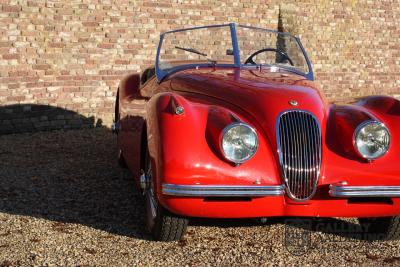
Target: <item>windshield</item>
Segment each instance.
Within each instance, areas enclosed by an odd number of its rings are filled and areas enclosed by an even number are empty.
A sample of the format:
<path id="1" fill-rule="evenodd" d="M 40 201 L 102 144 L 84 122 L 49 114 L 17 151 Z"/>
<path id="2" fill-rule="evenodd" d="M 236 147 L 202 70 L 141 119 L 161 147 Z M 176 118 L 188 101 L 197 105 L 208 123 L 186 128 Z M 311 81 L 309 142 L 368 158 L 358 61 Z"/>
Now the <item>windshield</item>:
<path id="1" fill-rule="evenodd" d="M 199 28 L 169 32 L 165 34 L 161 49 L 159 56 L 159 68 L 163 70 L 168 70 L 174 67 L 190 64 L 205 63 L 219 64 L 224 63 L 229 64 L 233 64 L 234 55 L 227 55 L 226 51 L 233 50 L 229 24 L 223 26 Z"/>
<path id="2" fill-rule="evenodd" d="M 271 30 L 239 25 L 239 27 L 232 23 L 227 25 L 217 25 L 184 29 L 167 32 L 161 35 L 159 47 L 157 52 L 156 67 L 156 73 L 159 81 L 170 74 L 183 69 L 214 66 L 250 67 L 262 66 L 279 68 L 294 72 L 312 80 L 313 76 L 311 65 L 298 38 L 287 33 L 283 33 Z"/>
<path id="3" fill-rule="evenodd" d="M 308 67 L 303 52 L 294 36 L 284 33 L 243 26 L 239 26 L 237 29 L 237 35 L 240 51 L 240 59 L 243 64 L 270 65 L 281 67 L 287 67 L 296 69 L 304 73 L 308 73 Z"/>

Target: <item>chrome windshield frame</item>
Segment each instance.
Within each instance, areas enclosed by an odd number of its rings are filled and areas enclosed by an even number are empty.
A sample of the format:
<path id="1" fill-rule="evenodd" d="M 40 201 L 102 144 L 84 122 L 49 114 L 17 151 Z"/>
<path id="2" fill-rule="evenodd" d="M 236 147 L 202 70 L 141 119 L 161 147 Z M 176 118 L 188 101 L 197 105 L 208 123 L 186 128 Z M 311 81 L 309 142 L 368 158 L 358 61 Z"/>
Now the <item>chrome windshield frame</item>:
<path id="1" fill-rule="evenodd" d="M 274 30 L 250 26 L 242 25 L 237 25 L 234 23 L 230 23 L 228 24 L 222 24 L 196 27 L 186 28 L 168 31 L 161 34 L 156 56 L 155 65 L 155 72 L 158 82 L 160 83 L 168 76 L 179 71 L 189 69 L 195 68 L 215 66 L 222 67 L 228 67 L 245 68 L 250 67 L 241 63 L 240 56 L 240 50 L 237 37 L 236 30 L 236 26 L 244 28 L 259 30 L 278 34 L 287 35 L 293 37 L 296 41 L 299 47 L 303 54 L 309 71 L 305 73 L 292 67 L 287 67 L 272 65 L 270 65 L 303 76 L 307 79 L 313 81 L 314 79 L 314 75 L 312 65 L 306 52 L 299 38 L 298 37 L 286 32 L 281 32 Z M 222 27 L 229 27 L 230 29 L 234 60 L 233 64 L 219 64 L 207 63 L 189 64 L 185 64 L 167 69 L 161 69 L 159 65 L 160 61 L 161 48 L 164 40 L 165 35 L 177 32 L 209 28 L 219 28 Z"/>

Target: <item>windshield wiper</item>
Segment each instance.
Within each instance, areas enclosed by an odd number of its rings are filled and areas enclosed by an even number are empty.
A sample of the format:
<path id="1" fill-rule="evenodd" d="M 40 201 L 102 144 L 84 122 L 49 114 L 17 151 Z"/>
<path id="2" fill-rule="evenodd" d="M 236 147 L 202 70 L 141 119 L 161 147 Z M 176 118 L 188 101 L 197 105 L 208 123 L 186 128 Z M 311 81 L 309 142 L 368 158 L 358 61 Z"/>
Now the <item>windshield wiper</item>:
<path id="1" fill-rule="evenodd" d="M 201 52 L 193 48 L 185 48 L 183 47 L 175 46 L 176 49 L 178 49 L 193 53 L 203 56 L 205 56 L 206 58 L 207 54 Z"/>
<path id="2" fill-rule="evenodd" d="M 187 48 L 183 47 L 175 46 L 176 49 L 178 49 L 193 53 L 206 57 L 209 56 L 205 53 L 203 53 L 193 48 Z M 217 61 L 212 59 L 207 58 L 208 61 L 215 65 L 217 64 Z"/>

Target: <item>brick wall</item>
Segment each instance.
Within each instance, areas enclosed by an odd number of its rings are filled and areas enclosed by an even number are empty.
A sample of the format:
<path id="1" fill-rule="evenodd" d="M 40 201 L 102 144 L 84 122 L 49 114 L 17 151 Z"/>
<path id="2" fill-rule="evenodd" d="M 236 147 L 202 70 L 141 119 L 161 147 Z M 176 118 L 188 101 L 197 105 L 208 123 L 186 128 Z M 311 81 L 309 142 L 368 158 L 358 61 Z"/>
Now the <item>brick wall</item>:
<path id="1" fill-rule="evenodd" d="M 282 19 L 284 30 L 300 36 L 314 66 L 317 79 L 329 100 L 341 101 L 370 94 L 386 94 L 400 97 L 400 26 L 400 5 L 395 1 L 286 1 L 242 0 L 220 1 L 195 0 L 155 1 L 132 1 L 118 0 L 114 1 L 86 0 L 52 1 L 30 0 L 0 0 L 0 108 L 8 105 L 6 115 L 13 112 L 11 107 L 33 105 L 46 105 L 75 112 L 86 118 L 92 118 L 95 124 L 100 119 L 104 125 L 111 125 L 115 92 L 119 81 L 124 74 L 141 71 L 141 66 L 153 63 L 159 33 L 166 30 L 188 26 L 230 22 L 230 21 L 277 29 L 279 15 Z M 69 120 L 61 119 L 67 124 Z"/>

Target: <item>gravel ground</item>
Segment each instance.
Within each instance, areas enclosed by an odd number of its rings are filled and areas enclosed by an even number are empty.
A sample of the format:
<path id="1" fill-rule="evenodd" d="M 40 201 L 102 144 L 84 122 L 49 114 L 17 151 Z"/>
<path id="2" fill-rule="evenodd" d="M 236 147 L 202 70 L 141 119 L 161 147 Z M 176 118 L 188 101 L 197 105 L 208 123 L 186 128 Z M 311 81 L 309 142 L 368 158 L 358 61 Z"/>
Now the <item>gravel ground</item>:
<path id="1" fill-rule="evenodd" d="M 120 169 L 115 161 L 116 141 L 107 128 L 70 131 L 57 131 L 40 133 L 0 136 L 0 266 L 44 266 L 51 265 L 74 266 L 115 266 L 194 265 L 198 266 L 265 265 L 361 265 L 376 266 L 382 264 L 400 266 L 400 242 L 371 242 L 359 240 L 358 236 L 350 236 L 349 232 L 358 232 L 360 227 L 354 220 L 314 220 L 310 227 L 310 220 L 298 219 L 289 222 L 282 218 L 272 220 L 266 224 L 260 224 L 253 220 L 211 220 L 197 219 L 193 220 L 183 241 L 169 243 L 153 242 L 145 231 L 142 221 L 143 214 L 142 201 L 135 189 L 132 179 L 127 172 Z"/>

